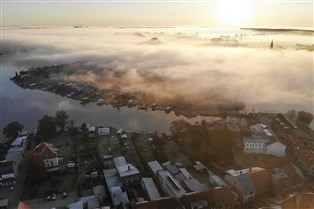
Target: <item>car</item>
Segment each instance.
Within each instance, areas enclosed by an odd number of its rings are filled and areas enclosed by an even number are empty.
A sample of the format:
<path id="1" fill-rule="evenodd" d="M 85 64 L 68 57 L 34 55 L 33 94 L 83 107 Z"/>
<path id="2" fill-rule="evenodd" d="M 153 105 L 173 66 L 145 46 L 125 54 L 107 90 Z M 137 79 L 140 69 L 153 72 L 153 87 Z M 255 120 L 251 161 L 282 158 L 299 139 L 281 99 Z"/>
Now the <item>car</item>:
<path id="1" fill-rule="evenodd" d="M 63 192 L 62 197 L 65 198 L 67 197 L 67 192 Z"/>
<path id="2" fill-rule="evenodd" d="M 52 194 L 51 196 L 51 200 L 56 200 L 57 196 L 56 194 Z"/>
<path id="3" fill-rule="evenodd" d="M 76 167 L 75 163 L 68 163 L 67 166 L 69 168 L 75 168 Z"/>
<path id="4" fill-rule="evenodd" d="M 51 200 L 51 196 L 49 196 L 51 195 L 47 196 L 46 200 L 49 201 Z"/>

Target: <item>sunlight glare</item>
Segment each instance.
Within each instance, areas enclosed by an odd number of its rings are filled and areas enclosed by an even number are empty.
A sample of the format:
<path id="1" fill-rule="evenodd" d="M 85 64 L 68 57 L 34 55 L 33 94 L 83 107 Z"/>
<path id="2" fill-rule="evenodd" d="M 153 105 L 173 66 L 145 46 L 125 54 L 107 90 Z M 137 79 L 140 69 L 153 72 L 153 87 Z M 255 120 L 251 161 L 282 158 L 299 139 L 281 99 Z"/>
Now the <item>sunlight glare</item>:
<path id="1" fill-rule="evenodd" d="M 216 2 L 217 10 L 217 18 L 220 25 L 225 26 L 241 26 L 244 24 L 248 23 L 252 13 L 252 2 L 248 0 L 220 0 Z"/>

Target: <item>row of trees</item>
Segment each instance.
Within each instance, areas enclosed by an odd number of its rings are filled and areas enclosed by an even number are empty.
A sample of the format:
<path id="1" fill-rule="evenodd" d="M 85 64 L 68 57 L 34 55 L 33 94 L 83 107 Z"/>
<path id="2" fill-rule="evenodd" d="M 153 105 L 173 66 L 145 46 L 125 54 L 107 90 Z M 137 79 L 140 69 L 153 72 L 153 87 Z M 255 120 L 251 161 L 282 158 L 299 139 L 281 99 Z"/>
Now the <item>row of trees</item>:
<path id="1" fill-rule="evenodd" d="M 294 121 L 300 122 L 307 125 L 310 125 L 313 120 L 313 114 L 309 112 L 304 111 L 300 111 L 298 112 L 294 109 L 290 110 L 288 110 L 286 114 L 286 116 L 287 116 L 289 120 Z"/>
<path id="2" fill-rule="evenodd" d="M 43 118 L 38 121 L 37 133 L 40 137 L 49 138 L 50 138 L 56 134 L 58 127 L 60 131 L 64 131 L 67 123 L 69 122 L 68 120 L 69 116 L 68 115 L 64 110 L 59 110 L 61 111 L 57 111 L 55 116 L 44 115 Z M 3 128 L 3 133 L 5 137 L 10 139 L 14 139 L 21 133 L 25 126 L 21 124 L 17 121 L 13 121 Z"/>
<path id="3" fill-rule="evenodd" d="M 37 132 L 37 136 L 40 138 L 51 138 L 56 135 L 57 131 L 57 127 L 58 129 L 59 127 L 60 131 L 64 131 L 67 123 L 68 123 L 68 119 L 69 117 L 67 113 L 63 110 L 59 110 L 61 111 L 57 111 L 55 117 L 47 115 L 44 115 L 43 118 L 38 121 Z"/>
<path id="4" fill-rule="evenodd" d="M 176 120 L 178 121 L 173 121 L 170 130 L 173 134 L 175 140 L 179 141 L 183 149 L 186 150 L 190 158 L 195 160 L 199 160 L 206 163 L 212 161 L 216 163 L 220 163 L 227 164 L 232 162 L 233 156 L 233 150 L 236 140 L 236 136 L 230 131 L 224 128 L 216 129 L 212 131 L 208 131 L 206 126 L 206 122 L 202 122 L 200 125 L 194 126 L 187 122 L 183 120 Z"/>

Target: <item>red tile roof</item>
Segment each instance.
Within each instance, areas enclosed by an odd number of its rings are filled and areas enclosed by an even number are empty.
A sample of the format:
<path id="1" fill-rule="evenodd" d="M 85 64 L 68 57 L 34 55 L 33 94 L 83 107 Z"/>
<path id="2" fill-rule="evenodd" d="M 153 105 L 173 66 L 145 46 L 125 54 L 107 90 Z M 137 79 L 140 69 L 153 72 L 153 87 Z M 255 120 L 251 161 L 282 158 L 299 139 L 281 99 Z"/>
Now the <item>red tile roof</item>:
<path id="1" fill-rule="evenodd" d="M 55 150 L 58 150 L 54 148 L 53 145 L 48 143 L 43 142 L 41 143 L 35 147 L 33 152 L 35 153 L 39 153 L 42 158 L 43 159 L 47 159 L 54 158 L 58 157 L 57 151 Z"/>

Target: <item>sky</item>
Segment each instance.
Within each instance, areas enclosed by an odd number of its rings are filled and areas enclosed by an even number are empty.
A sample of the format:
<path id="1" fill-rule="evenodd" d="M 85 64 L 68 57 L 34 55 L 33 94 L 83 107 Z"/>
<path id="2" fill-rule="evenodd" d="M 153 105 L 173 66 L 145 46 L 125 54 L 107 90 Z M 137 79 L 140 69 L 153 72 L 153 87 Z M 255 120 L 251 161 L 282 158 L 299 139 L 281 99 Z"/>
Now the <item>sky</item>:
<path id="1" fill-rule="evenodd" d="M 310 0 L 303 0 L 287 1 L 279 0 L 275 1 L 263 0 L 231 0 L 209 1 L 167 1 L 162 0 L 138 1 L 97 1 L 50 1 L 46 0 L 40 1 L 30 1 L 22 0 L 18 1 L 10 0 L 1 0 L 2 18 L 2 26 L 48 26 L 83 25 L 112 26 L 223 26 L 238 26 L 279 27 L 300 27 L 313 28 L 313 2 Z"/>

